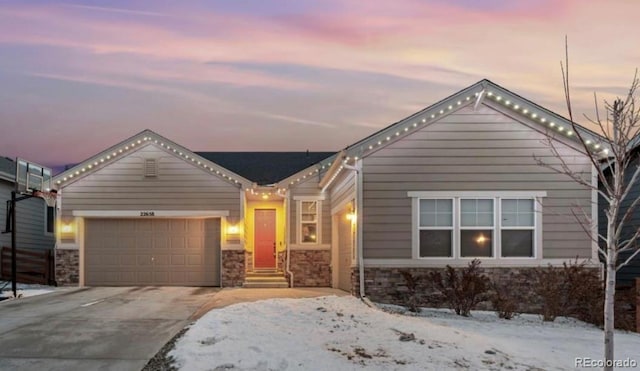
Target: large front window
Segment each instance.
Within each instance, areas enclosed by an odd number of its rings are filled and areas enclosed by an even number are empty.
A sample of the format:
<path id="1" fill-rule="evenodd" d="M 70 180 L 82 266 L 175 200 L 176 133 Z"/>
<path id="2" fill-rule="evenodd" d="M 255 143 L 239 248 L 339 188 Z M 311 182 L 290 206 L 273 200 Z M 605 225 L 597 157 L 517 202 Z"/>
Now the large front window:
<path id="1" fill-rule="evenodd" d="M 415 257 L 424 258 L 536 258 L 536 238 L 540 233 L 540 221 L 536 222 L 541 213 L 536 203 L 537 195 L 527 196 L 520 193 L 511 195 L 507 192 L 502 196 L 489 196 L 486 192 L 482 192 L 481 196 L 465 195 L 446 197 L 440 192 L 410 192 L 409 196 L 414 197 L 415 207 Z M 438 196 L 427 197 L 432 193 Z"/>

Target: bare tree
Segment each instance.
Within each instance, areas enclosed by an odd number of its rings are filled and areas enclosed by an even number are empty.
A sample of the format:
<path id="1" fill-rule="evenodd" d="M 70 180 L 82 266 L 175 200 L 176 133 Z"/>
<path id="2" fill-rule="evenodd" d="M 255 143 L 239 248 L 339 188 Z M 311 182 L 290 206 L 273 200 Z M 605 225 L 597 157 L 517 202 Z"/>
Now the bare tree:
<path id="1" fill-rule="evenodd" d="M 546 141 L 553 154 L 559 161 L 559 165 L 551 165 L 537 158 L 538 164 L 570 177 L 580 184 L 598 192 L 599 198 L 603 203 L 598 209 L 606 215 L 606 233 L 602 234 L 594 228 L 596 224 L 587 212 L 572 212 L 589 236 L 598 246 L 600 256 L 604 263 L 606 275 L 604 301 L 604 348 L 605 370 L 613 370 L 614 350 L 614 318 L 616 283 L 616 272 L 640 254 L 637 242 L 640 236 L 640 229 L 628 224 L 633 214 L 640 203 L 640 198 L 631 198 L 630 193 L 633 188 L 639 186 L 640 170 L 637 153 L 633 147 L 640 144 L 638 134 L 640 130 L 640 108 L 636 104 L 638 90 L 640 83 L 637 70 L 625 97 L 615 99 L 612 103 L 604 100 L 604 116 L 598 108 L 598 98 L 594 92 L 595 110 L 595 118 L 584 117 L 597 128 L 601 141 L 596 147 L 592 140 L 586 138 L 586 130 L 575 122 L 570 96 L 568 47 L 565 42 L 565 63 L 561 63 L 565 97 L 570 121 L 574 132 L 597 173 L 599 186 L 594 186 L 589 178 L 571 169 L 554 145 L 552 134 L 548 134 Z M 626 259 L 619 259 L 621 254 L 625 255 Z"/>

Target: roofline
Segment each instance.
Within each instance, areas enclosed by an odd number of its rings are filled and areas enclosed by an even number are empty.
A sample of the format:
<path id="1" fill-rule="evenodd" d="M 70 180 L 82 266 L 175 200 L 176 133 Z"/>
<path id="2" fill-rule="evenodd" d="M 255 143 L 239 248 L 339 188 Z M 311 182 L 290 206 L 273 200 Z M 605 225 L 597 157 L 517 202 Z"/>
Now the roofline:
<path id="1" fill-rule="evenodd" d="M 385 128 L 380 130 L 349 146 L 344 149 L 349 157 L 357 158 L 366 156 L 394 141 L 412 133 L 469 104 L 475 99 L 489 99 L 494 102 L 501 104 L 515 114 L 528 119 L 548 130 L 554 128 L 559 130 L 555 133 L 565 134 L 566 138 L 574 141 L 582 146 L 577 136 L 573 134 L 571 121 L 498 85 L 487 79 L 483 79 L 474 84 L 451 95 Z M 576 123 L 576 127 L 580 130 L 580 134 L 592 145 L 595 151 L 599 150 L 605 140 L 602 136 Z"/>
<path id="2" fill-rule="evenodd" d="M 224 179 L 225 181 L 243 188 L 248 185 L 252 185 L 253 182 L 211 161 L 172 141 L 146 128 L 145 130 L 118 143 L 85 160 L 71 168 L 53 177 L 53 183 L 54 187 L 63 187 L 73 183 L 87 175 L 96 171 L 126 154 L 136 151 L 140 147 L 152 144 L 159 144 L 167 151 L 171 151 L 186 161 L 190 159 L 194 166 L 199 166 L 213 175 Z"/>
<path id="3" fill-rule="evenodd" d="M 288 188 L 302 182 L 307 180 L 307 177 L 312 175 L 316 173 L 321 173 L 324 169 L 329 167 L 337 161 L 333 160 L 342 152 L 337 152 L 332 155 L 282 180 L 276 183 L 277 187 L 282 188 Z"/>

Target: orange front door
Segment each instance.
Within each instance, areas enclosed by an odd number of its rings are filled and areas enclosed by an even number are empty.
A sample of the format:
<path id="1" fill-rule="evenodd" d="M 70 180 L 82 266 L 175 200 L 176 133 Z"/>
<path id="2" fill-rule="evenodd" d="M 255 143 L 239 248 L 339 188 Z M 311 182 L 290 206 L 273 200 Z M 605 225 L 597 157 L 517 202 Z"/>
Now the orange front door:
<path id="1" fill-rule="evenodd" d="M 255 209 L 255 239 L 254 243 L 255 251 L 255 268 L 275 268 L 276 236 L 276 213 L 275 209 Z"/>

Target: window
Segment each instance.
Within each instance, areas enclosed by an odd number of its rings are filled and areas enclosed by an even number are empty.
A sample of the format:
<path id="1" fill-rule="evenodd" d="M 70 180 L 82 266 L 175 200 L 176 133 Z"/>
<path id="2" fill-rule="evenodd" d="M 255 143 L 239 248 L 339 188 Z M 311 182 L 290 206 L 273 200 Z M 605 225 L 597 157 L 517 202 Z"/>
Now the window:
<path id="1" fill-rule="evenodd" d="M 534 240 L 535 224 L 534 203 L 534 199 L 502 199 L 501 210 L 501 240 L 502 242 L 501 257 L 532 257 L 534 254 Z"/>
<path id="2" fill-rule="evenodd" d="M 446 192 L 409 192 L 409 196 L 414 198 L 414 256 L 418 258 L 532 258 L 541 257 L 541 221 L 540 198 L 546 196 L 546 192 L 532 192 L 506 191 L 493 193 L 484 191 L 479 192 L 461 191 L 453 194 Z"/>
<path id="3" fill-rule="evenodd" d="M 465 258 L 470 257 L 493 257 L 493 231 L 494 223 L 494 199 L 460 199 L 460 256 Z"/>
<path id="4" fill-rule="evenodd" d="M 44 206 L 46 207 L 46 211 L 45 222 L 46 233 L 53 234 L 55 231 L 55 207 Z"/>
<path id="5" fill-rule="evenodd" d="M 317 244 L 319 241 L 319 230 L 318 226 L 319 214 L 319 205 L 320 201 L 314 200 L 307 201 L 299 201 L 300 219 L 300 243 Z"/>
<path id="6" fill-rule="evenodd" d="M 419 257 L 452 257 L 453 228 L 453 199 L 420 199 L 420 206 L 419 229 Z"/>

